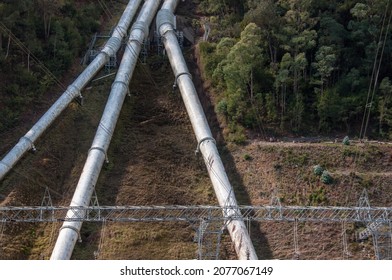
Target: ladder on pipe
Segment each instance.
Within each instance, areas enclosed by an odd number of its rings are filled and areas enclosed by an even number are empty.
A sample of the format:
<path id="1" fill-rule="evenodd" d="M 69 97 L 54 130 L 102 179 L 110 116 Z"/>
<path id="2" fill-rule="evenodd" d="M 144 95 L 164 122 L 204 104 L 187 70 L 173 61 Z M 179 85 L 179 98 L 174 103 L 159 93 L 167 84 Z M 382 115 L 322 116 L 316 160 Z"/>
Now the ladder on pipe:
<path id="1" fill-rule="evenodd" d="M 184 35 L 183 31 L 181 31 L 177 30 L 176 33 L 180 48 L 183 49 L 184 47 Z"/>

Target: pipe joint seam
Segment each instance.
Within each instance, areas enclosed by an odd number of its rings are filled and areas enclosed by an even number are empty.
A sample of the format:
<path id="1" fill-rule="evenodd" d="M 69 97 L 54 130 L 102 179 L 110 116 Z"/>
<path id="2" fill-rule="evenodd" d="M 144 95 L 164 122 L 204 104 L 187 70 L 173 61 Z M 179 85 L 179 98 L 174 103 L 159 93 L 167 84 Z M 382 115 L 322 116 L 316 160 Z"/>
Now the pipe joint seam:
<path id="1" fill-rule="evenodd" d="M 73 84 L 71 84 L 71 85 L 67 87 L 66 92 L 66 94 L 70 96 L 72 99 L 79 95 L 81 95 L 81 89 L 76 86 Z"/>
<path id="2" fill-rule="evenodd" d="M 119 84 L 123 86 L 124 86 L 125 90 L 126 89 L 128 95 L 129 93 L 129 88 L 127 83 L 123 81 L 119 80 L 115 80 L 112 84 L 111 88 L 114 89 L 112 88 L 116 85 L 114 84 Z"/>
<path id="3" fill-rule="evenodd" d="M 132 55 L 133 53 L 137 58 L 136 53 L 133 49 L 131 45 L 130 47 L 130 43 L 136 42 L 134 43 L 136 43 L 140 46 L 142 45 L 144 40 L 140 40 L 140 38 L 131 35 L 128 40 L 127 47 L 128 49 L 129 47 L 132 51 Z"/>
<path id="4" fill-rule="evenodd" d="M 33 141 L 29 138 L 26 136 L 24 136 L 20 138 L 21 142 L 23 140 L 29 142 L 30 144 L 30 148 L 34 153 L 36 150 L 36 148 Z"/>
<path id="5" fill-rule="evenodd" d="M 203 142 L 208 141 L 212 141 L 216 146 L 216 141 L 213 137 L 207 136 L 209 137 L 205 137 L 201 139 L 198 143 L 197 148 L 195 152 L 195 154 L 198 154 L 200 151 L 200 147 Z"/>
<path id="6" fill-rule="evenodd" d="M 121 38 L 125 37 L 127 33 L 127 31 L 125 27 L 123 26 L 118 25 L 115 29 L 115 31 L 117 31 L 120 35 Z"/>
<path id="7" fill-rule="evenodd" d="M 140 30 L 144 33 L 144 37 L 143 39 L 147 37 L 148 37 L 149 32 L 149 28 L 145 22 L 143 21 L 136 21 L 133 25 L 131 29 L 131 33 L 129 34 L 132 34 L 132 31 L 136 30 Z"/>
<path id="8" fill-rule="evenodd" d="M 170 30 L 174 30 L 175 22 L 175 17 L 172 11 L 171 11 L 167 9 L 162 9 L 158 12 L 156 22 L 156 29 L 162 37 L 165 33 Z M 163 25 L 168 25 L 164 27 L 166 28 L 164 29 L 160 30 Z"/>
<path id="9" fill-rule="evenodd" d="M 106 163 L 109 163 L 108 157 L 106 152 L 103 148 L 99 147 L 91 147 L 88 152 L 89 153 L 93 150 L 97 150 L 102 152 L 104 154 Z"/>
<path id="10" fill-rule="evenodd" d="M 67 228 L 72 230 L 76 232 L 78 236 L 78 240 L 79 242 L 83 241 L 81 239 L 80 231 L 77 228 L 70 225 L 63 225 L 60 229 L 60 233 L 63 229 L 67 229 Z"/>
<path id="11" fill-rule="evenodd" d="M 113 37 L 111 37 L 108 41 L 105 46 L 102 50 L 101 53 L 105 53 L 108 57 L 110 57 L 114 55 L 121 45 L 121 41 L 123 41 L 119 38 Z"/>
<path id="12" fill-rule="evenodd" d="M 192 75 L 188 72 L 182 72 L 178 74 L 177 74 L 175 78 L 175 85 L 179 84 L 178 83 L 178 79 L 182 76 L 185 75 L 189 76 L 192 81 Z"/>
<path id="13" fill-rule="evenodd" d="M 101 50 L 100 53 L 101 54 L 105 56 L 105 61 L 109 60 L 110 57 L 109 50 L 106 50 L 105 48 Z"/>

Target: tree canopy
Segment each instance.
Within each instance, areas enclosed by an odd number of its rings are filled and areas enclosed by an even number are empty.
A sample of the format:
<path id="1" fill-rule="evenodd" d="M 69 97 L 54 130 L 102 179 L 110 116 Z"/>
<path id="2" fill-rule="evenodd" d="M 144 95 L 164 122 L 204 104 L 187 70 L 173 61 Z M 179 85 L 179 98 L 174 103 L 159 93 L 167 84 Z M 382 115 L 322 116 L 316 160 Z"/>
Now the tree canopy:
<path id="1" fill-rule="evenodd" d="M 212 80 L 218 100 L 218 112 L 226 117 L 230 127 L 256 129 L 264 127 L 275 133 L 291 132 L 304 134 L 343 133 L 358 136 L 366 108 L 370 108 L 369 128 L 365 136 L 392 138 L 391 109 L 392 104 L 390 86 L 392 75 L 390 67 L 392 56 L 392 30 L 391 26 L 392 4 L 389 0 L 371 1 L 359 1 L 267 0 L 261 1 L 249 0 L 237 1 L 237 10 L 224 1 L 214 1 L 214 10 L 209 5 L 213 2 L 200 0 L 212 18 L 213 37 L 209 42 L 201 42 L 202 60 L 206 68 L 207 77 Z M 223 25 L 213 24 L 222 21 Z"/>
<path id="2" fill-rule="evenodd" d="M 54 76 L 59 77 L 68 70 L 76 58 L 80 57 L 82 51 L 86 49 L 87 43 L 93 33 L 97 31 L 100 26 L 101 8 L 95 1 L 59 0 L 37 0 L 33 1 L 27 0 L 9 0 L 0 2 L 0 86 L 0 132 L 13 127 L 19 122 L 19 116 L 33 100 L 43 95 L 55 84 L 48 72 L 43 72 L 34 60 L 30 59 L 32 55 L 43 64 Z"/>

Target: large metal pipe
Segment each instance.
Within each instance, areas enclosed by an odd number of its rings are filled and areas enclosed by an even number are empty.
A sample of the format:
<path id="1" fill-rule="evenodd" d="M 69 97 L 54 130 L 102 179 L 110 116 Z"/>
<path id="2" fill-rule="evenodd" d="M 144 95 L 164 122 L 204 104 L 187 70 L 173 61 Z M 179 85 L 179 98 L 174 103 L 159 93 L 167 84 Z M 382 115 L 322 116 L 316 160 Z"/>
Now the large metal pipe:
<path id="1" fill-rule="evenodd" d="M 239 259 L 247 259 L 254 260 L 258 258 L 243 220 L 236 220 L 230 221 L 230 215 L 238 215 L 240 211 L 233 190 L 226 173 L 217 149 L 215 140 L 213 138 L 202 107 L 181 50 L 178 41 L 174 28 L 174 12 L 179 0 L 166 0 L 163 5 L 157 16 L 157 28 L 162 36 L 165 48 L 175 76 L 175 82 L 179 88 L 194 131 L 198 142 L 197 149 L 202 154 L 220 206 L 232 206 L 233 210 L 226 211 L 224 214 L 228 219 L 227 228 L 230 235 Z"/>
<path id="2" fill-rule="evenodd" d="M 38 121 L 19 141 L 0 162 L 0 181 L 23 156 L 28 151 L 31 149 L 35 149 L 34 143 L 75 98 L 81 95 L 81 91 L 87 84 L 99 71 L 107 62 L 111 56 L 115 55 L 121 46 L 122 40 L 126 35 L 131 22 L 137 11 L 140 5 L 142 0 L 130 0 L 111 37 L 102 50 L 97 56 L 89 65 L 67 89 L 60 97 Z"/>
<path id="3" fill-rule="evenodd" d="M 143 41 L 148 35 L 149 27 L 158 9 L 160 2 L 159 0 L 146 0 L 140 13 L 136 21 L 132 27 L 129 40 L 114 82 L 112 86 L 111 92 L 90 150 L 82 173 L 70 205 L 73 206 L 88 206 L 89 204 L 104 161 L 125 97 L 128 92 L 130 81 L 138 59 Z M 64 222 L 58 238 L 51 256 L 51 260 L 70 259 L 73 249 L 78 238 L 82 222 Z M 74 217 L 74 212 L 68 211 L 67 217 Z"/>

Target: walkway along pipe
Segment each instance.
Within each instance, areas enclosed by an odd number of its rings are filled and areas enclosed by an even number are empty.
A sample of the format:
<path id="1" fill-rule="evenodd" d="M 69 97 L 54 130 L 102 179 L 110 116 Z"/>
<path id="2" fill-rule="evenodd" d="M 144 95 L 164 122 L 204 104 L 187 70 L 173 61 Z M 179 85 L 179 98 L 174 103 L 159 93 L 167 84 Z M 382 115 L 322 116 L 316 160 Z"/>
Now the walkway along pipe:
<path id="1" fill-rule="evenodd" d="M 216 144 L 209 127 L 190 74 L 184 59 L 174 28 L 174 12 L 179 0 L 166 0 L 163 5 L 157 16 L 157 29 L 162 37 L 163 41 L 175 78 L 175 83 L 179 88 L 194 131 L 198 142 L 197 149 L 202 154 L 217 197 L 220 206 L 230 206 L 234 209 L 227 211 L 223 214 L 228 218 L 227 228 L 235 248 L 238 258 L 243 260 L 245 259 L 256 260 L 257 256 L 246 227 L 243 220 L 234 220 L 230 221 L 230 216 L 240 214 L 234 192 L 226 173 L 217 149 Z"/>
<path id="2" fill-rule="evenodd" d="M 0 162 L 0 182 L 4 177 L 15 165 L 23 156 L 25 153 L 31 149 L 35 149 L 34 143 L 75 98 L 79 96 L 81 97 L 81 91 L 87 84 L 100 70 L 108 61 L 111 56 L 115 55 L 121 46 L 122 40 L 127 34 L 131 22 L 135 15 L 142 0 L 130 0 L 111 37 L 102 50 L 97 56 L 89 65 L 67 89 L 49 109 L 38 121 L 19 141 Z"/>
<path id="3" fill-rule="evenodd" d="M 129 84 L 139 57 L 140 51 L 144 40 L 148 35 L 149 27 L 157 11 L 160 4 L 160 0 L 146 0 L 136 21 L 132 26 L 129 40 L 114 82 L 112 86 L 111 92 L 94 139 L 73 197 L 70 206 L 89 206 L 91 198 L 103 164 L 105 160 L 107 151 L 126 95 L 129 89 Z M 64 222 L 52 253 L 51 260 L 63 260 L 70 259 L 76 242 L 79 237 L 82 222 Z M 73 217 L 75 212 L 69 211 L 66 217 Z"/>

